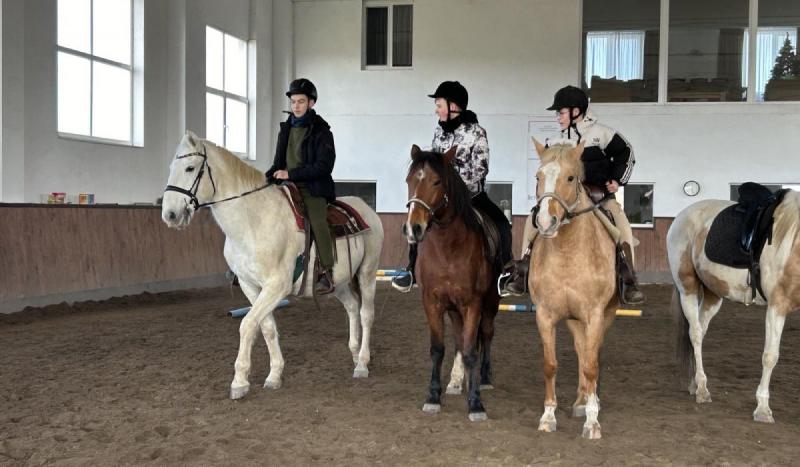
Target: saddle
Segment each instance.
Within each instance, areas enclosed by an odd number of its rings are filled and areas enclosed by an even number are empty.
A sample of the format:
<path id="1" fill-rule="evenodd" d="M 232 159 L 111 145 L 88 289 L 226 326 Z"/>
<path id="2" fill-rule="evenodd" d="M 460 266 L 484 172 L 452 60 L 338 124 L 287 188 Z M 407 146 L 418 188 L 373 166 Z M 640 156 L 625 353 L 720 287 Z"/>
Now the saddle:
<path id="1" fill-rule="evenodd" d="M 329 202 L 327 210 L 327 221 L 334 238 L 338 238 L 355 235 L 369 229 L 369 225 L 365 222 L 359 213 L 351 205 L 337 199 Z M 293 211 L 298 230 L 306 230 L 306 226 L 310 224 L 301 193 L 297 186 L 290 182 L 282 183 L 282 191 Z"/>
<path id="2" fill-rule="evenodd" d="M 748 181 L 739 187 L 739 202 L 721 211 L 715 218 L 708 233 L 704 247 L 706 256 L 713 262 L 737 269 L 749 269 L 748 281 L 752 289 L 753 298 L 759 293 L 764 296 L 760 281 L 760 256 L 766 244 L 771 244 L 774 212 L 783 199 L 788 189 L 773 193 L 762 185 Z"/>
<path id="3" fill-rule="evenodd" d="M 327 211 L 327 223 L 334 239 L 344 238 L 347 240 L 348 262 L 350 269 L 349 277 L 352 277 L 352 267 L 350 251 L 350 238 L 369 230 L 369 226 L 356 209 L 339 199 L 328 202 Z M 312 241 L 311 224 L 300 190 L 294 183 L 285 182 L 281 184 L 281 190 L 290 206 L 293 212 L 298 230 L 305 232 L 305 245 L 303 254 L 297 258 L 293 279 L 293 283 L 302 275 L 301 291 L 305 290 L 307 281 L 307 275 L 302 273 L 308 270 Z M 338 251 L 337 242 L 333 241 L 334 258 L 338 260 Z M 318 256 L 314 266 L 315 272 L 319 272 L 319 261 Z"/>

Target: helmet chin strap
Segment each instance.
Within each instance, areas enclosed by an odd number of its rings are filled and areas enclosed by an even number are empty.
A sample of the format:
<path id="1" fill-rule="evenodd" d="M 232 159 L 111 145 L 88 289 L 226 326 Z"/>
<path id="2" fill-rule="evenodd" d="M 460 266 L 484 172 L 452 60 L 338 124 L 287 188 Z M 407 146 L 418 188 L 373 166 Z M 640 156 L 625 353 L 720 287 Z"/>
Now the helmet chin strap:
<path id="1" fill-rule="evenodd" d="M 575 121 L 577 117 L 573 116 L 573 109 L 578 107 L 569 107 L 569 117 L 570 119 L 568 129 L 568 139 L 571 139 L 571 132 L 573 128 L 578 138 L 578 144 L 583 137 L 582 136 L 577 127 L 577 123 Z"/>

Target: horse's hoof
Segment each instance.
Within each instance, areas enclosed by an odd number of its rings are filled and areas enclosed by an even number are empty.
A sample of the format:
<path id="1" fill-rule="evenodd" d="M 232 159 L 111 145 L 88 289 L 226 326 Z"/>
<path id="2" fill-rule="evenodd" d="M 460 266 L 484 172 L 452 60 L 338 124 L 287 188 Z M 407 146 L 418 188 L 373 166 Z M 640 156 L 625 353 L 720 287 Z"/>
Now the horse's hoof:
<path id="1" fill-rule="evenodd" d="M 235 400 L 240 399 L 247 395 L 249 391 L 249 385 L 238 387 L 232 386 L 230 390 L 230 399 Z"/>
<path id="2" fill-rule="evenodd" d="M 488 416 L 487 416 L 486 412 L 472 412 L 474 413 L 469 413 L 469 420 L 473 422 L 485 421 L 488 420 Z"/>
<path id="3" fill-rule="evenodd" d="M 595 422 L 595 423 L 590 425 L 584 424 L 583 428 L 582 437 L 586 439 L 601 439 L 601 428 L 599 423 Z"/>
<path id="4" fill-rule="evenodd" d="M 577 406 L 573 406 L 572 415 L 573 418 L 582 418 L 586 416 L 586 406 L 584 405 L 581 405 Z"/>
<path id="5" fill-rule="evenodd" d="M 356 368 L 353 374 L 353 378 L 359 379 L 362 378 L 367 378 L 369 375 L 369 370 L 367 369 L 362 369 Z"/>
<path id="6" fill-rule="evenodd" d="M 764 412 L 756 410 L 753 415 L 754 421 L 756 422 L 773 424 L 775 422 L 771 412 Z"/>
<path id="7" fill-rule="evenodd" d="M 704 403 L 708 403 L 712 402 L 711 395 L 710 397 L 710 392 L 706 391 L 700 391 L 698 390 L 695 395 L 696 401 L 696 403 L 700 404 Z"/>
<path id="8" fill-rule="evenodd" d="M 430 414 L 437 414 L 441 412 L 441 405 L 437 404 L 425 403 L 422 409 L 423 412 Z"/>
<path id="9" fill-rule="evenodd" d="M 461 394 L 462 390 L 462 386 L 452 386 L 448 385 L 446 389 L 446 394 L 455 395 Z"/>
<path id="10" fill-rule="evenodd" d="M 543 432 L 547 432 L 549 433 L 557 431 L 557 423 L 555 419 L 550 420 L 541 420 L 539 424 L 538 430 Z"/>
<path id="11" fill-rule="evenodd" d="M 480 388 L 481 391 L 486 390 L 490 390 L 494 389 L 494 386 L 491 384 L 482 384 L 481 383 Z"/>
<path id="12" fill-rule="evenodd" d="M 273 381 L 268 378 L 267 378 L 264 383 L 263 387 L 266 389 L 271 389 L 275 390 L 280 388 L 281 386 L 281 380 Z"/>

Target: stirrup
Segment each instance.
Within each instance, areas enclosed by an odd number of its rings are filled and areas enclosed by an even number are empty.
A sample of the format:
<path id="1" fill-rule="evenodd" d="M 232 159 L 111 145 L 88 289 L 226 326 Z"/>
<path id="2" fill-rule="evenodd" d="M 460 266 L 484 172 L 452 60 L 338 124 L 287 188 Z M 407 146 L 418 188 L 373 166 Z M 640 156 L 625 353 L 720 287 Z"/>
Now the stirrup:
<path id="1" fill-rule="evenodd" d="M 392 287 L 402 293 L 407 293 L 411 291 L 415 283 L 414 276 L 411 271 L 405 271 L 404 270 L 405 274 L 398 275 L 394 277 L 391 282 Z M 406 278 L 409 282 L 407 285 L 398 284 L 397 280 L 402 280 Z"/>
<path id="2" fill-rule="evenodd" d="M 509 283 L 513 274 L 511 272 L 507 272 L 500 275 L 497 280 L 497 290 L 500 297 L 506 297 L 516 295 L 506 290 L 507 283 Z"/>

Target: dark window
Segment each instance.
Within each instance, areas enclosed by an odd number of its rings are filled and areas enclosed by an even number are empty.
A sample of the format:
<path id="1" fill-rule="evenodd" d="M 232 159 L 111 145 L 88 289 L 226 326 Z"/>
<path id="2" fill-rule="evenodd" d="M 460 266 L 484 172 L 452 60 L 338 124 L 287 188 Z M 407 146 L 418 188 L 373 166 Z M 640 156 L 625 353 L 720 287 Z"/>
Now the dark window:
<path id="1" fill-rule="evenodd" d="M 376 182 L 341 182 L 337 181 L 335 184 L 336 193 L 337 197 L 350 196 L 359 197 L 374 210 L 376 209 Z"/>

